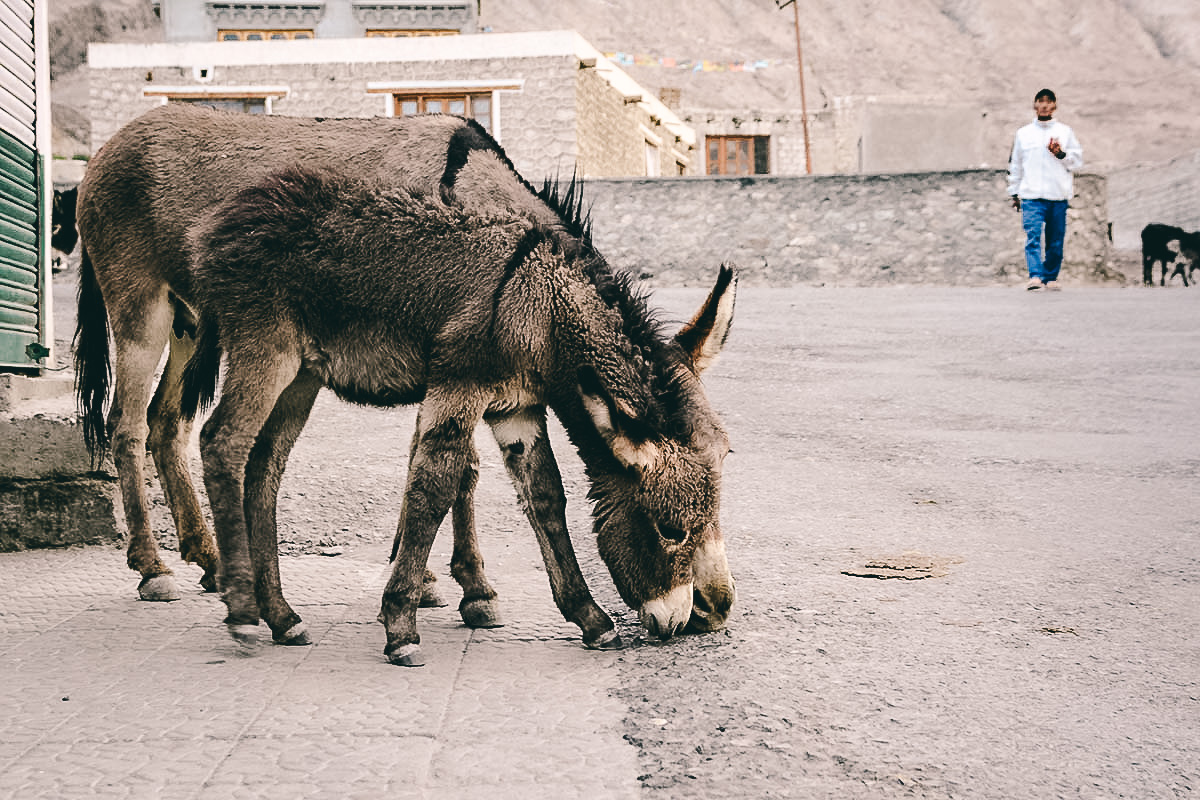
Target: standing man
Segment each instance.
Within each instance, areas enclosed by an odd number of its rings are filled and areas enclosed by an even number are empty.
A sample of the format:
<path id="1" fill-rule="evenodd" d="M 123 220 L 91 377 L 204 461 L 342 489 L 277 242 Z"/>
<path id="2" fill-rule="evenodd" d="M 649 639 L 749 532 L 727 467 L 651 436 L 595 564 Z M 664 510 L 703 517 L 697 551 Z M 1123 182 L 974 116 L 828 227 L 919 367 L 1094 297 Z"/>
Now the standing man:
<path id="1" fill-rule="evenodd" d="M 1016 135 L 1009 166 L 1008 190 L 1014 208 L 1021 212 L 1026 239 L 1025 252 L 1029 276 L 1026 289 L 1032 291 L 1055 290 L 1059 288 L 1056 282 L 1062 262 L 1068 204 L 1073 195 L 1073 172 L 1083 165 L 1082 149 L 1072 129 L 1052 118 L 1057 106 L 1054 91 L 1043 89 L 1036 94 L 1033 106 L 1037 117 L 1035 121 L 1019 129 Z"/>

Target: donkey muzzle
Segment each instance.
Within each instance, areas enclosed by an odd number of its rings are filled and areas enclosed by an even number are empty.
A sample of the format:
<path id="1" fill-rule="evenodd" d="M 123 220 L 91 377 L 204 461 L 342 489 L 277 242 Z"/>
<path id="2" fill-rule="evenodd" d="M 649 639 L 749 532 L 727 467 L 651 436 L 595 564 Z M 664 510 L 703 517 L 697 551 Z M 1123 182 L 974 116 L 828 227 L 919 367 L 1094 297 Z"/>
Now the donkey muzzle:
<path id="1" fill-rule="evenodd" d="M 649 633 L 663 640 L 667 639 L 681 631 L 688 622 L 692 612 L 693 585 L 689 583 L 675 588 L 664 595 L 650 600 L 643 604 L 639 611 L 639 620 Z"/>
<path id="2" fill-rule="evenodd" d="M 719 538 L 705 540 L 697 550 L 693 562 L 694 591 L 688 630 L 700 633 L 718 630 L 723 627 L 736 600 L 736 586 L 729 568 L 723 541 Z"/>

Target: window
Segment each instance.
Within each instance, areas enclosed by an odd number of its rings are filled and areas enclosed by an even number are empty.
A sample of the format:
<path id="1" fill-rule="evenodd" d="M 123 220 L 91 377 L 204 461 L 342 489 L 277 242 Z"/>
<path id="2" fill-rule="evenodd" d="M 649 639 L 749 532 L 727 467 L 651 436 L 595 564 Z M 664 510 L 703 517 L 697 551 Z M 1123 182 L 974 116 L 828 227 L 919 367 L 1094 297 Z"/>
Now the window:
<path id="1" fill-rule="evenodd" d="M 223 29 L 218 32 L 218 41 L 255 41 L 278 40 L 305 40 L 314 38 L 313 30 L 297 29 L 273 29 L 269 30 L 263 29 Z"/>
<path id="2" fill-rule="evenodd" d="M 167 101 L 177 103 L 184 103 L 211 108 L 217 110 L 221 110 L 260 115 L 267 115 L 267 98 L 262 97 L 252 98 L 206 98 L 172 97 Z"/>
<path id="3" fill-rule="evenodd" d="M 368 29 L 365 34 L 366 37 L 395 38 L 457 35 L 459 30 L 433 29 Z"/>
<path id="4" fill-rule="evenodd" d="M 769 174 L 769 136 L 707 136 L 706 140 L 707 162 L 707 175 L 736 175 Z"/>
<path id="5" fill-rule="evenodd" d="M 522 92 L 524 85 L 524 79 L 488 79 L 484 80 L 410 81 L 368 81 L 366 88 L 368 94 L 385 95 L 384 115 L 397 117 L 426 113 L 441 113 L 459 115 L 474 120 L 499 141 L 502 135 L 500 96 L 502 92 Z"/>
<path id="6" fill-rule="evenodd" d="M 397 93 L 393 94 L 395 106 L 394 111 L 395 116 L 407 116 L 423 113 L 442 113 L 463 116 L 474 120 L 492 134 L 492 92 L 476 93 Z"/>
<path id="7" fill-rule="evenodd" d="M 661 165 L 659 151 L 659 147 L 653 142 L 647 140 L 644 144 L 645 162 L 645 174 L 650 177 L 657 177 L 661 175 Z"/>
<path id="8" fill-rule="evenodd" d="M 216 109 L 251 114 L 264 115 L 272 113 L 272 103 L 275 99 L 285 97 L 290 93 L 286 86 L 227 86 L 221 87 L 203 86 L 147 86 L 142 91 L 143 97 L 158 97 L 163 102 L 188 103 Z"/>

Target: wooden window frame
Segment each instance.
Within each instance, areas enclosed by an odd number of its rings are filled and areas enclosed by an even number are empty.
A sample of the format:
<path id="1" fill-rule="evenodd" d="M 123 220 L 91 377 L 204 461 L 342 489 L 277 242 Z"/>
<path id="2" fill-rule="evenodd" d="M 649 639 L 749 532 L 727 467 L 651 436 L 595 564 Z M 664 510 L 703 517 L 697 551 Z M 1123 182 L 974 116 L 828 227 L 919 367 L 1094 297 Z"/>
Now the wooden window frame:
<path id="1" fill-rule="evenodd" d="M 407 100 L 416 100 L 419 105 L 419 113 L 428 99 L 463 99 L 471 119 L 470 98 L 487 96 L 490 102 L 491 127 L 487 129 L 497 141 L 501 141 L 501 111 L 499 96 L 502 91 L 519 92 L 524 89 L 524 79 L 505 80 L 429 81 L 418 82 L 408 81 L 390 81 L 368 82 L 367 93 L 384 95 L 385 101 L 384 116 L 402 116 L 401 103 Z"/>
<path id="2" fill-rule="evenodd" d="M 315 32 L 311 29 L 219 29 L 217 36 L 217 40 L 222 42 L 227 41 L 268 41 L 291 40 L 310 40 L 315 38 Z M 245 37 L 253 34 L 262 36 L 260 39 L 249 39 Z"/>
<path id="3" fill-rule="evenodd" d="M 706 136 L 705 147 L 705 163 L 706 175 L 759 175 L 770 174 L 770 160 L 769 156 L 770 144 L 769 136 L 712 134 Z M 744 171 L 738 169 L 736 163 L 732 169 L 729 165 L 727 145 L 732 142 L 743 142 L 748 142 L 748 169 Z M 713 144 L 718 144 L 717 157 L 714 162 L 711 153 Z M 715 162 L 717 169 L 713 169 Z"/>
<path id="4" fill-rule="evenodd" d="M 461 31 L 454 29 L 367 29 L 364 35 L 368 38 L 399 38 L 448 36 L 459 35 Z"/>

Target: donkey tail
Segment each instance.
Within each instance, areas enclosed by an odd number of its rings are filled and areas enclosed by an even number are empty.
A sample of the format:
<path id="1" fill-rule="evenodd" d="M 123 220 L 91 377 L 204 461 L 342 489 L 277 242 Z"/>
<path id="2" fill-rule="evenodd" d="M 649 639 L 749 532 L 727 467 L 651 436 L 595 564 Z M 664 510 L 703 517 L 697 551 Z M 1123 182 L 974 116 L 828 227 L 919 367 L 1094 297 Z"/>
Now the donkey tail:
<path id="1" fill-rule="evenodd" d="M 105 422 L 105 411 L 112 374 L 110 361 L 108 316 L 102 293 L 86 247 L 82 247 L 77 303 L 77 326 L 73 341 L 76 376 L 75 385 L 77 404 L 81 418 L 85 443 L 95 465 L 103 456 L 109 447 L 109 437 Z"/>
<path id="2" fill-rule="evenodd" d="M 198 411 L 206 411 L 214 401 L 222 351 L 220 346 L 218 325 L 212 317 L 202 315 L 198 325 L 196 347 L 184 370 L 182 377 L 181 412 L 184 419 L 193 421 Z"/>

